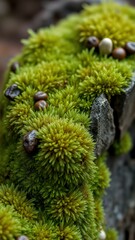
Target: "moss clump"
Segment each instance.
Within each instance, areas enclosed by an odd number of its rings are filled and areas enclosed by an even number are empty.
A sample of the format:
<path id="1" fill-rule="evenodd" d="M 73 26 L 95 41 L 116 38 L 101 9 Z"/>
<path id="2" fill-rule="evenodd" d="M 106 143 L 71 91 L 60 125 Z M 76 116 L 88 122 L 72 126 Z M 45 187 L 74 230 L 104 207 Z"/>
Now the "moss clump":
<path id="1" fill-rule="evenodd" d="M 113 144 L 113 147 L 115 155 L 117 156 L 128 153 L 132 148 L 133 146 L 132 140 L 130 135 L 127 131 L 120 140 L 116 140 Z"/>
<path id="2" fill-rule="evenodd" d="M 117 63 L 119 62 L 113 60 L 103 59 L 102 62 L 97 62 L 95 61 L 92 65 L 92 66 L 87 65 L 87 67 L 81 67 L 78 71 L 78 76 L 81 81 L 79 84 L 79 90 L 81 95 L 83 95 L 83 98 L 87 99 L 90 94 L 91 98 L 94 98 L 103 93 L 109 98 L 114 95 L 119 94 L 123 91 L 124 87 L 127 87 L 129 83 L 129 80 L 131 76 L 131 67 L 129 66 L 127 67 L 126 63 L 120 62 L 122 63 Z"/>
<path id="3" fill-rule="evenodd" d="M 106 240 L 117 240 L 118 239 L 118 235 L 115 229 L 108 229 L 107 231 L 107 235 Z"/>
<path id="4" fill-rule="evenodd" d="M 34 227 L 33 229 L 33 233 L 30 239 L 37 240 L 53 240 L 51 239 L 57 240 L 58 238 L 57 231 L 52 224 L 52 223 L 47 224 L 37 223 Z"/>
<path id="5" fill-rule="evenodd" d="M 106 37 L 112 39 L 115 48 L 116 47 L 124 47 L 125 43 L 126 42 L 131 41 L 135 41 L 135 36 L 134 38 L 135 32 L 134 23 L 132 17 L 133 16 L 135 17 L 134 12 L 131 16 L 131 11 L 129 7 L 128 8 L 126 12 L 125 10 L 125 6 L 124 8 L 120 6 L 115 4 L 109 3 L 107 7 L 106 3 L 97 7 L 91 8 L 92 9 L 88 8 L 85 9 L 87 10 L 82 13 L 83 19 L 79 25 L 80 41 L 86 42 L 84 41 L 90 36 L 95 36 L 99 38 L 101 40 Z"/>
<path id="6" fill-rule="evenodd" d="M 0 206 L 0 238 L 3 240 L 7 239 L 12 240 L 17 236 L 18 232 L 20 232 L 20 230 L 21 230 L 16 216 L 15 216 L 13 211 L 12 208 L 6 207 L 4 207 L 1 203 Z"/>
<path id="7" fill-rule="evenodd" d="M 94 156 L 94 145 L 93 140 L 89 133 L 90 125 L 89 117 L 92 104 L 96 97 L 104 93 L 110 101 L 111 97 L 124 91 L 124 88 L 128 86 L 134 69 L 134 64 L 135 56 L 133 55 L 120 62 L 109 57 L 108 58 L 97 55 L 94 49 L 87 51 L 85 44 L 86 40 L 89 35 L 95 35 L 100 39 L 105 37 L 109 37 L 113 40 L 114 46 L 124 46 L 127 41 L 135 41 L 135 12 L 129 7 L 120 6 L 116 4 L 110 4 L 87 7 L 80 14 L 72 16 L 65 20 L 60 22 L 58 26 L 39 30 L 37 34 L 31 31 L 29 39 L 23 41 L 24 47 L 21 55 L 12 60 L 19 61 L 20 66 L 15 73 L 8 71 L 4 90 L 16 83 L 21 92 L 21 94 L 11 101 L 2 96 L 2 112 L 0 134 L 1 132 L 0 157 L 0 203 L 1 207 L 0 216 L 0 238 L 4 240 L 11 240 L 20 235 L 26 235 L 32 240 L 48 239 L 53 240 L 97 240 L 99 235 L 100 230 L 104 224 L 104 217 L 102 203 L 102 197 L 106 187 L 109 185 L 109 173 L 105 163 L 105 156 L 101 156 L 97 160 Z M 32 130 L 36 130 L 36 136 L 38 144 L 34 152 L 28 153 L 25 149 L 23 143 L 24 136 Z M 47 101 L 48 106 L 45 110 L 35 111 L 33 96 L 39 91 L 43 91 L 47 93 L 48 97 Z M 114 235 L 112 233 L 106 237 L 112 240 Z"/>
<path id="8" fill-rule="evenodd" d="M 21 215 L 26 218 L 30 220 L 38 218 L 37 217 L 37 213 L 33 207 L 32 204 L 32 202 L 27 200 L 26 197 L 23 192 L 18 192 L 16 188 L 12 185 L 11 186 L 5 185 L 1 185 L 0 188 L 0 202 L 6 206 L 12 206 L 14 210 L 18 212 Z"/>

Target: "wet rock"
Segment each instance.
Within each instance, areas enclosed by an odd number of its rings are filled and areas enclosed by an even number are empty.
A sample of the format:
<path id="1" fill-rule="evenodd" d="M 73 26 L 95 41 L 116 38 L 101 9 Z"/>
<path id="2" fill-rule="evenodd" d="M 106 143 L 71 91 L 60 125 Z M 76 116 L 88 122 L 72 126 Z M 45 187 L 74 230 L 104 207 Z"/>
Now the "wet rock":
<path id="1" fill-rule="evenodd" d="M 36 110 L 45 110 L 43 109 L 47 108 L 48 105 L 46 101 L 42 100 L 40 100 L 36 102 L 35 105 L 34 105 Z"/>
<path id="2" fill-rule="evenodd" d="M 48 97 L 47 93 L 40 91 L 39 91 L 35 93 L 34 98 L 35 101 L 44 100 L 46 100 Z"/>
<path id="3" fill-rule="evenodd" d="M 31 153 L 35 152 L 38 142 L 37 137 L 36 138 L 37 133 L 36 130 L 33 130 L 29 132 L 23 137 L 23 146 L 25 150 L 27 153 Z"/>
<path id="4" fill-rule="evenodd" d="M 116 128 L 117 138 L 122 137 L 123 135 L 127 130 L 130 126 L 132 122 L 135 117 L 135 73 L 132 78 L 131 82 L 128 88 L 126 88 L 122 94 L 114 96 L 112 99 L 111 105 L 114 110 L 114 116 Z"/>
<path id="5" fill-rule="evenodd" d="M 134 54 L 135 52 L 135 42 L 127 42 L 125 46 L 126 51 L 130 54 Z"/>
<path id="6" fill-rule="evenodd" d="M 128 239 L 134 240 L 135 234 L 135 227 L 134 229 L 135 223 L 135 183 L 134 185 L 135 179 L 135 160 L 130 158 L 129 154 L 125 155 L 123 155 L 119 157 L 115 157 L 109 156 L 108 161 L 107 159 L 107 164 L 111 172 L 111 178 L 110 187 L 108 188 L 106 193 L 104 197 L 104 201 L 105 217 L 108 228 L 115 228 L 118 232 L 118 240 L 130 240 Z"/>
<path id="7" fill-rule="evenodd" d="M 91 121 L 91 127 L 90 131 L 96 143 L 95 150 L 95 152 L 96 156 L 100 156 L 103 151 L 107 150 L 113 141 L 115 136 L 115 128 L 113 115 L 113 111 L 108 101 L 104 95 L 103 94 L 98 97 L 95 100 L 92 106 L 90 117 Z"/>
<path id="8" fill-rule="evenodd" d="M 98 38 L 94 36 L 90 36 L 90 38 L 89 36 L 86 42 L 86 45 L 88 49 L 90 49 L 94 47 L 94 48 L 98 47 L 99 43 L 99 39 Z"/>
<path id="9" fill-rule="evenodd" d="M 113 43 L 111 39 L 109 38 L 106 38 L 102 39 L 102 40 L 99 45 L 99 50 L 101 55 L 109 55 L 112 51 L 113 47 Z"/>
<path id="10" fill-rule="evenodd" d="M 125 58 L 126 56 L 126 52 L 124 48 L 118 47 L 120 48 L 115 48 L 112 53 L 113 58 L 116 59 L 121 60 Z"/>
<path id="11" fill-rule="evenodd" d="M 17 84 L 12 84 L 11 86 L 6 89 L 5 94 L 5 95 L 8 99 L 13 100 L 18 96 L 21 94 L 21 90 L 19 89 Z"/>

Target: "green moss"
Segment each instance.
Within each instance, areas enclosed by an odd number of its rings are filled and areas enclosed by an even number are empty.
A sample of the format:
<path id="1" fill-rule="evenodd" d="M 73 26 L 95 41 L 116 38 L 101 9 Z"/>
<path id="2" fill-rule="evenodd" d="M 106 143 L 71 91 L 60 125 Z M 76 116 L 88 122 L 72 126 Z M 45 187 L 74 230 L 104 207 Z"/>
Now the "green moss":
<path id="1" fill-rule="evenodd" d="M 132 140 L 130 135 L 127 131 L 120 140 L 116 140 L 113 145 L 114 152 L 117 156 L 128 153 L 132 148 L 133 146 Z"/>
<path id="2" fill-rule="evenodd" d="M 40 150 L 36 157 L 40 162 L 39 167 L 43 173 L 43 168 L 44 166 L 49 175 L 53 171 L 54 175 L 50 176 L 53 182 L 53 177 L 54 177 L 54 181 L 60 182 L 61 185 L 64 179 L 67 183 L 71 183 L 78 184 L 78 183 L 88 179 L 93 168 L 93 155 L 88 153 L 88 151 L 93 152 L 93 143 L 85 129 L 79 125 L 75 124 L 69 123 L 69 121 L 57 120 L 50 124 L 45 128 L 41 129 L 38 136 L 40 140 L 41 145 L 39 146 Z"/>
<path id="3" fill-rule="evenodd" d="M 35 240 L 35 239 L 38 240 L 50 240 L 55 239 L 53 240 L 58 240 L 58 229 L 53 226 L 54 225 L 50 223 L 48 224 L 37 223 L 33 228 L 33 233 L 30 237 L 30 239 Z"/>
<path id="4" fill-rule="evenodd" d="M 18 192 L 16 188 L 15 189 L 13 185 L 10 186 L 6 185 L 1 185 L 0 188 L 0 202 L 7 206 L 9 205 L 9 206 L 11 205 L 14 209 L 16 211 L 21 215 L 26 218 L 30 220 L 35 219 L 37 218 L 37 214 L 35 210 L 32 205 L 32 202 L 27 200 L 23 192 Z"/>
<path id="5" fill-rule="evenodd" d="M 0 140 L 0 203 L 1 207 L 0 214 L 0 239 L 5 240 L 11 240 L 22 234 L 28 235 L 31 240 L 49 239 L 54 240 L 97 240 L 101 228 L 104 224 L 104 216 L 102 204 L 102 197 L 109 184 L 110 175 L 105 162 L 106 155 L 100 156 L 97 160 L 94 155 L 94 143 L 92 137 L 89 133 L 90 127 L 90 121 L 89 117 L 92 104 L 96 97 L 104 93 L 110 101 L 112 96 L 121 94 L 130 83 L 134 64 L 135 56 L 128 56 L 124 61 L 118 61 L 109 57 L 101 57 L 95 51 L 86 49 L 86 40 L 89 35 L 94 35 L 101 39 L 108 36 L 113 40 L 114 46 L 124 46 L 127 41 L 135 41 L 135 11 L 128 7 L 110 3 L 90 7 L 86 6 L 82 13 L 76 14 L 61 22 L 55 27 L 40 30 L 36 33 L 29 31 L 30 35 L 29 40 L 23 40 L 24 46 L 21 54 L 15 58 L 11 62 L 18 60 L 21 66 L 16 73 L 10 73 L 10 65 L 6 76 L 5 89 L 15 83 L 21 89 L 21 94 L 11 101 L 2 96 L 1 101 L 2 116 L 0 130 L 1 135 Z M 26 152 L 23 146 L 23 136 L 32 130 L 36 130 L 38 142 L 37 150 L 30 154 Z M 34 94 L 38 91 L 45 91 L 48 95 L 48 107 L 41 111 L 36 111 L 34 105 Z M 126 134 L 120 144 L 115 143 L 116 152 L 124 152 L 132 146 Z M 116 239 L 114 232 L 107 232 L 107 239 L 112 240 Z"/>
<path id="6" fill-rule="evenodd" d="M 83 68 L 81 67 L 78 71 L 78 75 L 81 80 L 79 86 L 79 93 L 84 96 L 82 97 L 87 99 L 90 94 L 91 98 L 94 98 L 103 93 L 109 98 L 114 95 L 119 94 L 123 91 L 124 87 L 127 87 L 130 81 L 131 77 L 131 67 L 124 63 L 123 62 L 119 63 L 118 62 L 111 59 L 102 59 L 102 62 L 98 61 L 93 63 L 92 66 L 88 65 L 88 66 Z"/>
<path id="7" fill-rule="evenodd" d="M 73 226 L 68 225 L 70 226 L 65 226 L 61 225 L 58 232 L 58 238 L 61 240 L 82 240 L 82 239 L 79 229 L 72 225 Z"/>
<path id="8" fill-rule="evenodd" d="M 115 229 L 108 229 L 107 231 L 107 235 L 106 240 L 117 240 L 118 239 L 118 235 Z"/>
<path id="9" fill-rule="evenodd" d="M 124 9 L 118 5 L 116 4 L 108 3 L 110 4 L 103 4 L 99 6 L 95 6 L 93 9 L 87 8 L 86 9 L 82 14 L 82 20 L 80 23 L 79 28 L 78 26 L 80 37 L 80 41 L 86 42 L 87 37 L 91 36 L 95 36 L 99 38 L 101 40 L 105 37 L 112 39 L 115 48 L 116 47 L 123 47 L 127 41 L 135 41 L 135 36 L 134 38 L 135 33 L 134 22 L 131 18 L 131 15 L 126 14 L 130 12 L 130 8 L 129 7 L 129 12 Z"/>
<path id="10" fill-rule="evenodd" d="M 7 208 L 0 204 L 0 238 L 3 240 L 7 239 L 12 240 L 13 240 L 16 235 L 17 237 L 18 232 L 20 231 L 20 227 L 16 218 L 13 218 L 13 213 L 11 209 L 7 207 Z"/>
<path id="11" fill-rule="evenodd" d="M 109 171 L 106 167 L 106 163 L 105 163 L 107 156 L 107 154 L 105 153 L 103 154 L 99 157 L 96 160 L 96 162 L 97 170 L 95 174 L 96 174 L 96 176 L 94 180 L 95 180 L 92 185 L 93 190 L 95 197 L 95 198 L 99 198 L 100 195 L 101 197 L 107 187 L 109 186 L 110 180 L 110 175 Z"/>

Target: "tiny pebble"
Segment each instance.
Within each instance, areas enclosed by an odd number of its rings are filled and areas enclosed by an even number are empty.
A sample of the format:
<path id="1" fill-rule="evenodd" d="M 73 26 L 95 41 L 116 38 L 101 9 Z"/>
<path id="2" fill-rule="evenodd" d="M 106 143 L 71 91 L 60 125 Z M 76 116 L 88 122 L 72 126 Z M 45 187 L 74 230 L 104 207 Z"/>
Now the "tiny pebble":
<path id="1" fill-rule="evenodd" d="M 16 239 L 19 240 L 29 240 L 27 236 L 23 235 L 21 236 L 20 236 Z"/>
<path id="2" fill-rule="evenodd" d="M 35 131 L 37 130 L 33 130 L 29 132 L 23 137 L 23 144 L 24 148 L 27 153 L 31 153 L 34 152 L 38 143 L 38 141 L 36 137 L 37 132 Z"/>
<path id="3" fill-rule="evenodd" d="M 134 54 L 135 52 L 135 42 L 127 42 L 125 46 L 126 51 L 130 54 Z"/>
<path id="4" fill-rule="evenodd" d="M 15 73 L 16 73 L 16 72 L 19 67 L 19 63 L 17 62 L 15 62 L 11 65 L 10 70 Z"/>
<path id="5" fill-rule="evenodd" d="M 108 55 L 112 52 L 113 46 L 112 40 L 109 38 L 106 38 L 102 39 L 102 40 L 99 44 L 99 50 L 101 55 Z"/>
<path id="6" fill-rule="evenodd" d="M 17 84 L 14 84 L 12 85 L 6 89 L 5 93 L 4 94 L 5 96 L 11 100 L 14 100 L 19 94 L 20 96 L 21 91 L 18 87 Z"/>
<path id="7" fill-rule="evenodd" d="M 106 238 L 106 234 L 104 230 L 101 230 L 99 234 L 99 239 L 101 240 L 105 240 Z"/>
<path id="8" fill-rule="evenodd" d="M 94 36 L 91 36 L 87 38 L 87 40 L 86 44 L 89 50 L 90 49 L 93 47 L 96 47 L 94 48 L 98 47 L 99 43 L 99 39 L 98 38 Z"/>
<path id="9" fill-rule="evenodd" d="M 38 91 L 34 96 L 34 100 L 37 101 L 42 100 L 46 100 L 48 97 L 47 93 L 40 91 Z"/>
<path id="10" fill-rule="evenodd" d="M 124 59 L 126 57 L 126 53 L 125 49 L 124 49 L 120 47 L 121 48 L 115 48 L 112 53 L 113 58 L 120 60 Z"/>
<path id="11" fill-rule="evenodd" d="M 42 100 L 40 100 L 36 102 L 35 105 L 35 109 L 38 110 L 42 110 L 46 108 L 47 108 L 48 105 L 46 101 Z"/>

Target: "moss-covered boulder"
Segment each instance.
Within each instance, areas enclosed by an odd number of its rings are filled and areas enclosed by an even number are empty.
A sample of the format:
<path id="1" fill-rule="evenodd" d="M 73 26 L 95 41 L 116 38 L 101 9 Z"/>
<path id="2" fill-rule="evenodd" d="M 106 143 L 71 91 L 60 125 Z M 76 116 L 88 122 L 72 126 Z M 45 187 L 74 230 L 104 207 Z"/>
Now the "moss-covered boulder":
<path id="1" fill-rule="evenodd" d="M 94 152 L 95 143 L 89 132 L 91 127 L 90 118 L 91 107 L 95 99 L 103 93 L 110 103 L 112 96 L 121 94 L 131 81 L 135 58 L 134 54 L 128 55 L 123 61 L 114 60 L 111 55 L 102 57 L 94 47 L 90 51 L 87 47 L 87 37 L 96 36 L 100 41 L 104 38 L 111 38 L 114 47 L 124 47 L 127 41 L 135 41 L 135 12 L 132 8 L 108 3 L 90 7 L 86 6 L 80 14 L 73 15 L 56 26 L 39 30 L 37 34 L 29 30 L 30 36 L 28 40 L 23 40 L 24 47 L 21 54 L 11 61 L 6 77 L 4 90 L 5 96 L 1 96 L 0 153 L 0 239 L 5 240 L 19 239 L 21 235 L 27 236 L 30 240 L 96 240 L 100 238 L 102 229 L 106 231 L 102 203 L 102 197 L 105 189 L 109 183 L 109 173 L 105 163 L 105 155 L 96 158 Z M 45 93 L 48 97 L 35 102 L 35 96 L 39 91 Z M 114 231 L 108 230 L 107 239 L 112 240 L 117 239 Z"/>

